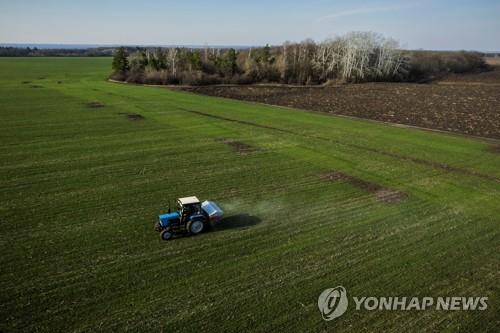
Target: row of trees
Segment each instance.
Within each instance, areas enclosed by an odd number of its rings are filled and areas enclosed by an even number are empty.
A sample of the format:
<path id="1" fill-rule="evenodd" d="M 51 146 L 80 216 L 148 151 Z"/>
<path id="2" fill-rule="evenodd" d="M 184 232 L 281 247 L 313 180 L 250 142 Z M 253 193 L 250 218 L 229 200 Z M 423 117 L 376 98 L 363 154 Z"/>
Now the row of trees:
<path id="1" fill-rule="evenodd" d="M 307 40 L 301 43 L 285 43 L 282 47 L 279 67 L 282 79 L 288 83 L 296 83 L 301 84 L 325 82 L 329 80 L 357 81 L 399 80 L 405 73 L 405 55 L 397 42 L 391 39 L 387 39 L 378 34 L 358 32 L 349 34 L 317 44 L 311 40 Z"/>
<path id="2" fill-rule="evenodd" d="M 245 51 L 238 52 L 234 49 L 221 49 L 207 48 L 203 50 L 198 49 L 178 48 L 139 49 L 127 55 L 127 49 L 119 48 L 114 55 L 112 78 L 132 82 L 136 82 L 160 84 L 203 84 L 218 83 L 230 81 L 245 74 L 241 64 L 241 57 Z"/>
<path id="3" fill-rule="evenodd" d="M 206 49 L 167 48 L 127 50 L 123 48 L 118 49 L 114 57 L 112 78 L 129 82 L 159 84 L 176 84 L 199 85 L 222 83 L 246 84 L 250 83 L 271 82 L 290 84 L 321 84 L 329 81 L 354 82 L 377 81 L 417 81 L 429 75 L 435 75 L 439 72 L 450 70 L 443 59 L 445 55 L 409 52 L 402 50 L 396 41 L 371 32 L 356 32 L 318 43 L 308 40 L 298 43 L 287 42 L 278 47 L 267 46 L 260 48 L 236 50 L 231 48 L 225 49 L 204 48 Z M 473 53 L 462 53 L 456 67 L 472 69 L 485 64 L 481 56 Z M 439 67 L 426 68 L 427 61 L 438 59 Z"/>
<path id="4" fill-rule="evenodd" d="M 43 57 L 48 56 L 52 57 L 85 56 L 91 57 L 104 56 L 109 56 L 113 55 L 113 48 L 106 48 L 102 47 L 98 48 L 92 48 L 82 49 L 84 48 L 73 49 L 69 48 L 65 49 L 40 49 L 36 47 L 32 48 L 28 47 L 0 47 L 0 57 Z"/>

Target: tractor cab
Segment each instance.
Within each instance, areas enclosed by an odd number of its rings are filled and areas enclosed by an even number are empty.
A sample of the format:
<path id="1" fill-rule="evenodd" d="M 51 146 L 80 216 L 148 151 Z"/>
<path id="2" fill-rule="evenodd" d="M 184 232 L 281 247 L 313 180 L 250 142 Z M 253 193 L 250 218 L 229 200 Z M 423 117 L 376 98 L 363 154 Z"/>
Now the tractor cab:
<path id="1" fill-rule="evenodd" d="M 201 203 L 198 199 L 197 197 L 193 196 L 190 197 L 180 198 L 177 201 L 177 209 L 182 221 L 185 221 L 194 215 L 199 215 L 203 216 L 201 207 Z"/>

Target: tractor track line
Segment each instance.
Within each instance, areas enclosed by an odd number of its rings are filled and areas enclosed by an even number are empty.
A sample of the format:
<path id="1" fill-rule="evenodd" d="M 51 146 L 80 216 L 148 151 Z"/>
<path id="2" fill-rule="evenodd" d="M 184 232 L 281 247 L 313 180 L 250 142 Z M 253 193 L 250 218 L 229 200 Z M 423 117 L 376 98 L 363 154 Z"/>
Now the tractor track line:
<path id="1" fill-rule="evenodd" d="M 218 115 L 211 114 L 199 111 L 182 108 L 176 108 L 178 110 L 215 119 L 251 126 L 259 128 L 268 129 L 284 133 L 313 139 L 317 139 L 331 143 L 334 143 L 363 150 L 406 161 L 410 161 L 414 163 L 434 168 L 443 170 L 447 172 L 451 172 L 463 174 L 469 176 L 473 176 L 500 183 L 500 178 L 494 176 L 481 173 L 462 168 L 452 166 L 447 164 L 406 156 L 391 152 L 384 151 L 377 149 L 355 144 L 342 142 L 332 139 L 314 135 L 300 134 L 293 131 L 272 126 L 260 124 L 248 121 L 234 119 Z"/>

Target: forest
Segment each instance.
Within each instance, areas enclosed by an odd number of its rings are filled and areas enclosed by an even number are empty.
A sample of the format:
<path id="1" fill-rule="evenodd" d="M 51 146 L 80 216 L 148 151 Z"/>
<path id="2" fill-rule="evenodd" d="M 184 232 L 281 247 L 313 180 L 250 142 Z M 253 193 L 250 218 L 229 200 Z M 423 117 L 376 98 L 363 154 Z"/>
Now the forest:
<path id="1" fill-rule="evenodd" d="M 354 82 L 394 81 L 399 82 L 426 82 L 450 73 L 461 73 L 479 71 L 485 71 L 489 69 L 481 54 L 476 52 L 456 51 L 443 52 L 437 51 L 416 51 L 404 50 L 397 41 L 373 32 L 352 32 L 345 35 L 319 42 L 308 39 L 301 42 L 286 42 L 279 46 L 269 46 L 243 49 L 225 48 L 192 48 L 180 47 L 158 48 L 119 48 L 114 52 L 112 79 L 134 83 L 169 85 L 249 84 L 256 83 L 275 83 L 301 85 L 312 85 L 333 83 Z"/>

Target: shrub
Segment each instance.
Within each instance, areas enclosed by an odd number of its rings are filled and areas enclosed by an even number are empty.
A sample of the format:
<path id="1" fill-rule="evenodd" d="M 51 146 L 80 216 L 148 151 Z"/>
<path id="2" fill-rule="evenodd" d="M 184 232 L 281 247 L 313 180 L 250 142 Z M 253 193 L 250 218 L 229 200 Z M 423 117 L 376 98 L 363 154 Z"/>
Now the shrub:
<path id="1" fill-rule="evenodd" d="M 463 51 L 459 52 L 443 52 L 421 51 L 415 51 L 410 56 L 408 81 L 425 82 L 445 75 L 448 73 L 462 73 L 488 70 L 488 67 L 481 55 L 474 52 L 467 52 Z"/>
<path id="2" fill-rule="evenodd" d="M 198 82 L 194 82 L 193 86 L 194 85 L 209 85 L 218 84 L 222 83 L 220 76 L 219 76 L 215 74 L 208 74 L 202 73 L 200 80 Z"/>
<path id="3" fill-rule="evenodd" d="M 446 65 L 449 72 L 456 73 L 463 73 L 477 71 L 483 71 L 488 69 L 485 61 L 481 55 L 477 53 L 473 52 L 465 52 L 463 51 L 459 53 L 452 53 L 447 56 L 445 60 Z"/>
<path id="4" fill-rule="evenodd" d="M 251 77 L 245 74 L 235 74 L 237 75 L 233 75 L 230 81 L 231 84 L 247 85 L 250 84 L 254 83 L 254 82 Z"/>
<path id="5" fill-rule="evenodd" d="M 127 74 L 122 72 L 113 72 L 109 77 L 109 79 L 117 81 L 125 81 L 127 77 Z"/>
<path id="6" fill-rule="evenodd" d="M 129 72 L 125 80 L 128 83 L 137 83 L 141 84 L 145 83 L 144 80 L 144 74 L 140 72 Z"/>
<path id="7" fill-rule="evenodd" d="M 180 78 L 180 82 L 185 85 L 199 86 L 204 85 L 208 85 L 219 84 L 222 82 L 220 77 L 216 74 L 207 74 L 200 71 L 195 71 L 191 72 L 183 72 Z"/>
<path id="8" fill-rule="evenodd" d="M 150 71 L 146 71 L 144 77 L 144 82 L 148 84 L 160 85 L 165 83 L 164 82 L 165 77 L 164 73 L 163 73 L 159 71 L 152 71 L 148 70 Z"/>

